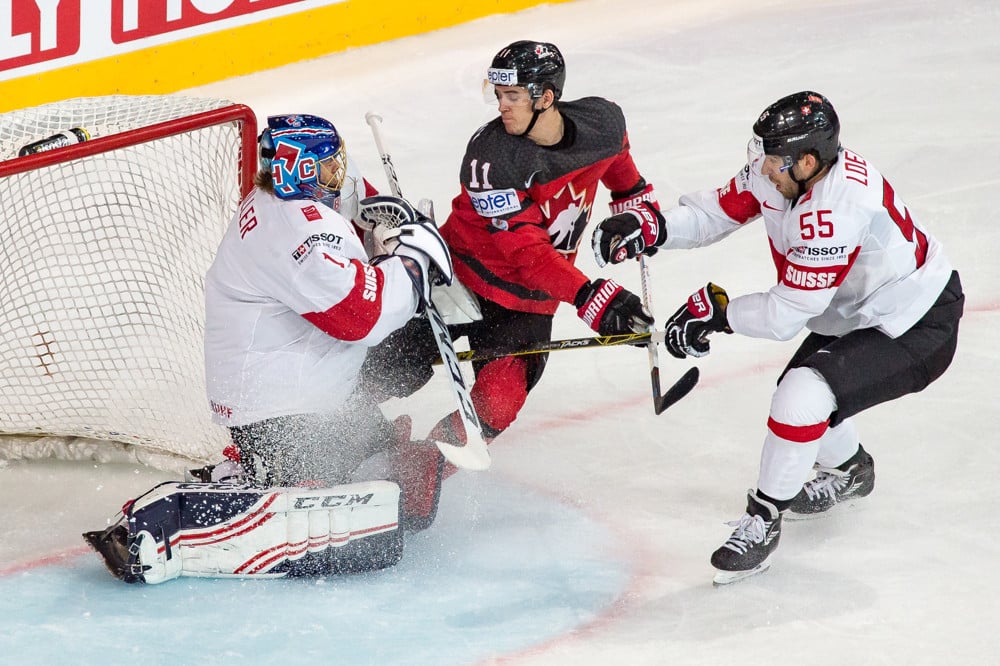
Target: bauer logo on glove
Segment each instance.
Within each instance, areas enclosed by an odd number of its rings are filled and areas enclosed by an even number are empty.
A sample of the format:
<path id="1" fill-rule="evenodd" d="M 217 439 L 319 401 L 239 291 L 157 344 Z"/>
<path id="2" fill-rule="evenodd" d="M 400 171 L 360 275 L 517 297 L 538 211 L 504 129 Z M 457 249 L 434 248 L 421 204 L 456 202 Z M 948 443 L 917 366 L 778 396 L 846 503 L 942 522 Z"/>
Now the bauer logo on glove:
<path id="1" fill-rule="evenodd" d="M 732 333 L 727 320 L 726 311 L 729 301 L 728 295 L 724 289 L 710 282 L 703 288 L 692 294 L 684 305 L 679 308 L 666 324 L 665 344 L 669 353 L 678 359 L 687 356 L 703 357 L 711 351 L 707 334 L 717 332 Z"/>

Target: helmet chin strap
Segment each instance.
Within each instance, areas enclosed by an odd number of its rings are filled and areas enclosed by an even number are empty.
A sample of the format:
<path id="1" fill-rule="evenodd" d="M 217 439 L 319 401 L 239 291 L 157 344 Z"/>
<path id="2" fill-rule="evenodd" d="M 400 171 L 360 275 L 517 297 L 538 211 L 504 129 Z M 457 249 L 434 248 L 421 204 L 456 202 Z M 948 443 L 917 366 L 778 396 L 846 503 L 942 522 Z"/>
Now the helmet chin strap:
<path id="1" fill-rule="evenodd" d="M 527 136 L 531 131 L 534 127 L 541 114 L 548 110 L 548 108 L 552 108 L 551 106 L 545 109 L 536 109 L 534 106 L 534 100 L 532 100 L 532 108 L 533 114 L 532 118 L 524 132 L 517 136 Z"/>
<path id="2" fill-rule="evenodd" d="M 544 110 L 539 110 L 533 109 L 533 114 L 532 118 L 524 132 L 523 132 L 518 136 L 527 136 L 534 127 L 540 115 Z"/>

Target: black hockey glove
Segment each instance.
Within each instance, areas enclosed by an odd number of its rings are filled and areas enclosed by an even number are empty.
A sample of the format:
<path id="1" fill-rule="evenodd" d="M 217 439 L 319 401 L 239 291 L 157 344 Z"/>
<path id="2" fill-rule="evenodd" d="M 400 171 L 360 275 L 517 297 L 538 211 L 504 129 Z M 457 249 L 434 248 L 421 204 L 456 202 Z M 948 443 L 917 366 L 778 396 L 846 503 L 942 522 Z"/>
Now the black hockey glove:
<path id="1" fill-rule="evenodd" d="M 665 219 L 661 212 L 648 201 L 642 201 L 637 206 L 629 208 L 600 222 L 596 228 L 592 237 L 592 244 L 597 264 L 602 267 L 609 263 L 616 264 L 643 254 L 651 257 L 665 241 L 667 236 Z"/>
<path id="2" fill-rule="evenodd" d="M 691 295 L 686 303 L 667 321 L 665 345 L 670 354 L 677 358 L 683 358 L 687 355 L 698 357 L 706 356 L 710 350 L 708 334 L 717 332 L 732 333 L 727 320 L 726 311 L 729 301 L 728 295 L 724 289 L 710 282 L 703 288 Z"/>
<path id="3" fill-rule="evenodd" d="M 594 330 L 603 336 L 647 332 L 653 325 L 653 319 L 643 306 L 639 297 L 623 288 L 612 280 L 598 279 L 583 285 L 575 296 L 574 304 L 578 309 L 578 316 Z"/>

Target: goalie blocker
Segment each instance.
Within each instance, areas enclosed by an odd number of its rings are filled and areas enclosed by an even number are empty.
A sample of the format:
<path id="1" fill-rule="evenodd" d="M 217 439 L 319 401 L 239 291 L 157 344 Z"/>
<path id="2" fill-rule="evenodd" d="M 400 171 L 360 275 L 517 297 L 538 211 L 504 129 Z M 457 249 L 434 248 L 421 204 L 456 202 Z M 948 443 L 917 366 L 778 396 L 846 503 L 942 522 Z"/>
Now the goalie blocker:
<path id="1" fill-rule="evenodd" d="M 85 533 L 83 538 L 102 556 L 109 571 L 124 582 L 157 584 L 181 576 L 210 577 L 290 577 L 353 573 L 382 569 L 397 564 L 403 553 L 403 534 L 399 522 L 400 488 L 391 481 L 373 481 L 318 489 L 297 487 L 262 489 L 233 484 L 172 482 L 161 483 L 123 508 L 122 518 L 105 530 Z"/>

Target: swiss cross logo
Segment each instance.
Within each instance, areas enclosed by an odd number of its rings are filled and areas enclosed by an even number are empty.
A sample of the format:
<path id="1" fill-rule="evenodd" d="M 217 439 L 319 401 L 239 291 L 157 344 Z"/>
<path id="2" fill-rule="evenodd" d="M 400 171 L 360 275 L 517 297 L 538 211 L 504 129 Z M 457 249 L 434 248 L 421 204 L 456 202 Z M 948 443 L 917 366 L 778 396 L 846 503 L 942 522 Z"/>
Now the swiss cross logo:
<path id="1" fill-rule="evenodd" d="M 0 2 L 0 71 L 52 60 L 77 53 L 80 47 L 81 26 L 80 21 L 81 13 L 80 0 L 45 1 L 39 0 L 9 0 Z"/>
<path id="2" fill-rule="evenodd" d="M 309 205 L 301 209 L 307 221 L 311 222 L 313 221 L 317 221 L 322 219 L 322 215 L 315 205 Z"/>

